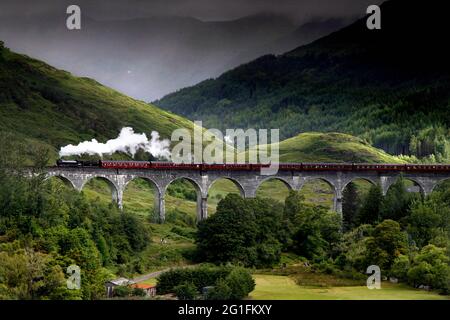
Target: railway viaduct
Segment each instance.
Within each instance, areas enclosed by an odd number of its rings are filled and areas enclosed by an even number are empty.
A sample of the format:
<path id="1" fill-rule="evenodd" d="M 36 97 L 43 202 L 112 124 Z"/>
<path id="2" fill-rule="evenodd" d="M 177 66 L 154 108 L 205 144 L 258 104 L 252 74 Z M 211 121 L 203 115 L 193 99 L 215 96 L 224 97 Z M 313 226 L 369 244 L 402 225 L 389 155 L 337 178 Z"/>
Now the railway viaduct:
<path id="1" fill-rule="evenodd" d="M 259 171 L 210 171 L 204 172 L 192 170 L 161 169 L 151 170 L 117 169 L 87 168 L 48 167 L 45 173 L 47 178 L 57 177 L 80 192 L 89 180 L 96 178 L 104 179 L 110 186 L 113 200 L 118 204 L 119 208 L 123 209 L 123 193 L 128 183 L 134 179 L 141 178 L 150 182 L 155 188 L 155 208 L 159 214 L 159 218 L 162 223 L 165 219 L 165 195 L 168 187 L 173 181 L 183 178 L 189 180 L 194 186 L 197 192 L 197 219 L 201 220 L 207 218 L 207 202 L 209 189 L 216 180 L 223 178 L 231 180 L 237 187 L 244 198 L 255 198 L 258 187 L 265 181 L 271 179 L 277 179 L 281 181 L 291 190 L 300 190 L 307 181 L 319 179 L 328 183 L 334 192 L 334 210 L 342 215 L 342 195 L 347 184 L 356 179 L 364 179 L 373 184 L 380 184 L 383 194 L 386 194 L 389 188 L 401 174 L 406 179 L 412 180 L 420 189 L 422 194 L 429 195 L 438 183 L 450 178 L 450 172 L 415 172 L 411 173 L 390 171 L 386 172 L 366 171 L 341 171 L 335 170 L 319 171 L 279 171 L 276 175 L 268 176 L 260 175 Z"/>

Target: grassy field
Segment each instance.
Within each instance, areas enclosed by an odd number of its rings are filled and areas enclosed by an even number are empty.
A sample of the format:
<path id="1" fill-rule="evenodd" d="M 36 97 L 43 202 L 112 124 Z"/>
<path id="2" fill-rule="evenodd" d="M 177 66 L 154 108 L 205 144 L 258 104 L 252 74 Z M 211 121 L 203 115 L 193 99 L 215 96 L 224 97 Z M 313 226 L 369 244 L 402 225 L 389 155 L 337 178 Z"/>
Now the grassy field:
<path id="1" fill-rule="evenodd" d="M 366 286 L 321 288 L 307 287 L 300 286 L 295 283 L 293 279 L 287 276 L 261 275 L 255 274 L 256 288 L 250 295 L 250 299 L 259 300 L 359 300 L 450 300 L 449 296 L 442 296 L 436 293 L 411 288 L 405 285 L 383 282 L 381 290 L 369 290 Z"/>

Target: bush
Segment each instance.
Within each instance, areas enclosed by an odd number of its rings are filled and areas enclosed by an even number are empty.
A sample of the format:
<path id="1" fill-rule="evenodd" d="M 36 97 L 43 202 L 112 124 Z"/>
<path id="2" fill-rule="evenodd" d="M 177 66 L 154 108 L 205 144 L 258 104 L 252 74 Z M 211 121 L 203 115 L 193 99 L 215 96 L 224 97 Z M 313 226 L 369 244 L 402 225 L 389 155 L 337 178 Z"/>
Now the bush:
<path id="1" fill-rule="evenodd" d="M 232 292 L 226 281 L 223 279 L 219 279 L 215 286 L 209 291 L 206 297 L 207 300 L 229 300 L 232 294 Z"/>
<path id="2" fill-rule="evenodd" d="M 415 258 L 412 266 L 407 273 L 408 282 L 415 287 L 422 285 L 429 286 L 440 290 L 444 293 L 449 293 L 450 289 L 450 268 L 448 264 L 449 259 L 445 254 L 445 249 L 437 247 L 433 245 L 426 245 Z"/>
<path id="3" fill-rule="evenodd" d="M 247 296 L 250 292 L 254 290 L 255 283 L 251 275 L 246 269 L 240 267 L 203 265 L 195 268 L 187 268 L 170 270 L 161 274 L 157 280 L 157 288 L 158 292 L 163 294 L 168 293 L 175 293 L 182 299 L 193 299 L 188 295 L 191 288 L 186 288 L 187 284 L 194 289 L 196 294 L 202 291 L 206 287 L 214 287 L 207 295 L 208 299 L 241 299 Z"/>
<path id="4" fill-rule="evenodd" d="M 189 282 L 195 285 L 196 289 L 199 291 L 204 287 L 215 285 L 218 279 L 227 277 L 226 276 L 231 272 L 232 268 L 223 266 L 219 267 L 208 265 L 203 265 L 195 268 L 173 269 L 163 273 L 157 278 L 157 284 L 158 292 L 165 293 L 174 292 L 175 287 L 184 283 Z"/>
<path id="5" fill-rule="evenodd" d="M 157 281 L 157 291 L 162 294 L 171 293 L 169 292 L 174 292 L 175 287 L 181 284 L 188 282 L 191 278 L 191 273 L 190 275 L 191 270 L 187 269 L 172 269 L 165 272 L 158 276 Z"/>
<path id="6" fill-rule="evenodd" d="M 134 288 L 132 292 L 132 295 L 135 296 L 142 297 L 146 296 L 146 292 L 141 288 Z"/>
<path id="7" fill-rule="evenodd" d="M 407 274 L 410 267 L 410 263 L 409 258 L 405 255 L 400 255 L 395 259 L 391 269 L 391 274 L 400 280 L 407 280 Z"/>
<path id="8" fill-rule="evenodd" d="M 196 288 L 194 284 L 187 282 L 186 283 L 179 285 L 174 288 L 175 293 L 179 300 L 194 300 L 198 293 Z"/>
<path id="9" fill-rule="evenodd" d="M 118 286 L 114 288 L 114 296 L 119 297 L 126 297 L 130 296 L 133 290 L 133 289 L 127 286 Z"/>
<path id="10" fill-rule="evenodd" d="M 255 286 L 255 282 L 250 273 L 246 270 L 242 268 L 234 268 L 230 273 L 225 279 L 225 283 L 227 284 L 230 289 L 231 293 L 230 295 L 230 299 L 235 300 L 239 300 L 245 298 L 250 292 L 254 290 Z"/>

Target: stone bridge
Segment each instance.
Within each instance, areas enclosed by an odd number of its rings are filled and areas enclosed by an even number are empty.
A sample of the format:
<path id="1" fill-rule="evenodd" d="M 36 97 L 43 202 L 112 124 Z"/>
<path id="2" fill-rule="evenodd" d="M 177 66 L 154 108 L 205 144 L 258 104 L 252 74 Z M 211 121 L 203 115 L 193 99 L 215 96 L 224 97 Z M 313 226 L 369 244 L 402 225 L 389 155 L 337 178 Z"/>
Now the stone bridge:
<path id="1" fill-rule="evenodd" d="M 327 182 L 331 187 L 334 193 L 334 201 L 333 210 L 342 215 L 342 195 L 347 184 L 356 179 L 363 179 L 373 184 L 380 184 L 383 194 L 386 194 L 389 188 L 401 174 L 406 179 L 412 180 L 420 189 L 422 194 L 429 195 L 438 183 L 450 178 L 450 172 L 423 172 L 413 173 L 403 172 L 351 171 L 279 171 L 276 175 L 268 176 L 260 175 L 259 171 L 209 171 L 205 172 L 190 170 L 159 169 L 155 170 L 113 169 L 91 168 L 74 168 L 53 167 L 45 169 L 47 177 L 57 177 L 81 192 L 86 183 L 95 177 L 105 180 L 110 186 L 112 193 L 112 199 L 118 204 L 119 208 L 123 209 L 123 193 L 128 183 L 134 179 L 141 178 L 150 182 L 155 188 L 155 209 L 159 214 L 159 218 L 162 223 L 165 219 L 165 196 L 168 186 L 175 180 L 184 178 L 190 181 L 195 187 L 197 194 L 197 219 L 201 220 L 207 218 L 207 202 L 209 189 L 216 180 L 224 178 L 231 180 L 237 187 L 244 198 L 254 198 L 258 188 L 263 182 L 272 179 L 277 179 L 281 181 L 291 190 L 299 190 L 309 181 L 318 179 Z"/>

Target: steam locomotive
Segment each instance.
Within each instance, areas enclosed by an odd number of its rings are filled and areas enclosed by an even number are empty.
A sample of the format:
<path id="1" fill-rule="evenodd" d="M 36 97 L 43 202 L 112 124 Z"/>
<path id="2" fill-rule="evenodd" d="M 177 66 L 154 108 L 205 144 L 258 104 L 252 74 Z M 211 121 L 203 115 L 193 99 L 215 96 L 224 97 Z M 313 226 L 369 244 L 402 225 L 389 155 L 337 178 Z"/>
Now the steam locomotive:
<path id="1" fill-rule="evenodd" d="M 95 161 L 77 160 L 64 160 L 61 159 L 57 160 L 57 167 L 81 168 L 89 168 L 94 167 L 108 169 L 144 169 L 155 170 L 162 169 L 185 170 L 197 170 L 201 171 L 216 170 L 244 171 L 255 170 L 260 170 L 265 167 L 269 167 L 269 165 L 263 164 L 232 164 L 178 163 L 159 161 L 122 161 L 100 160 Z M 278 170 L 284 171 L 378 171 L 382 172 L 391 171 L 420 172 L 450 172 L 450 164 L 378 164 L 356 163 L 279 163 Z"/>

